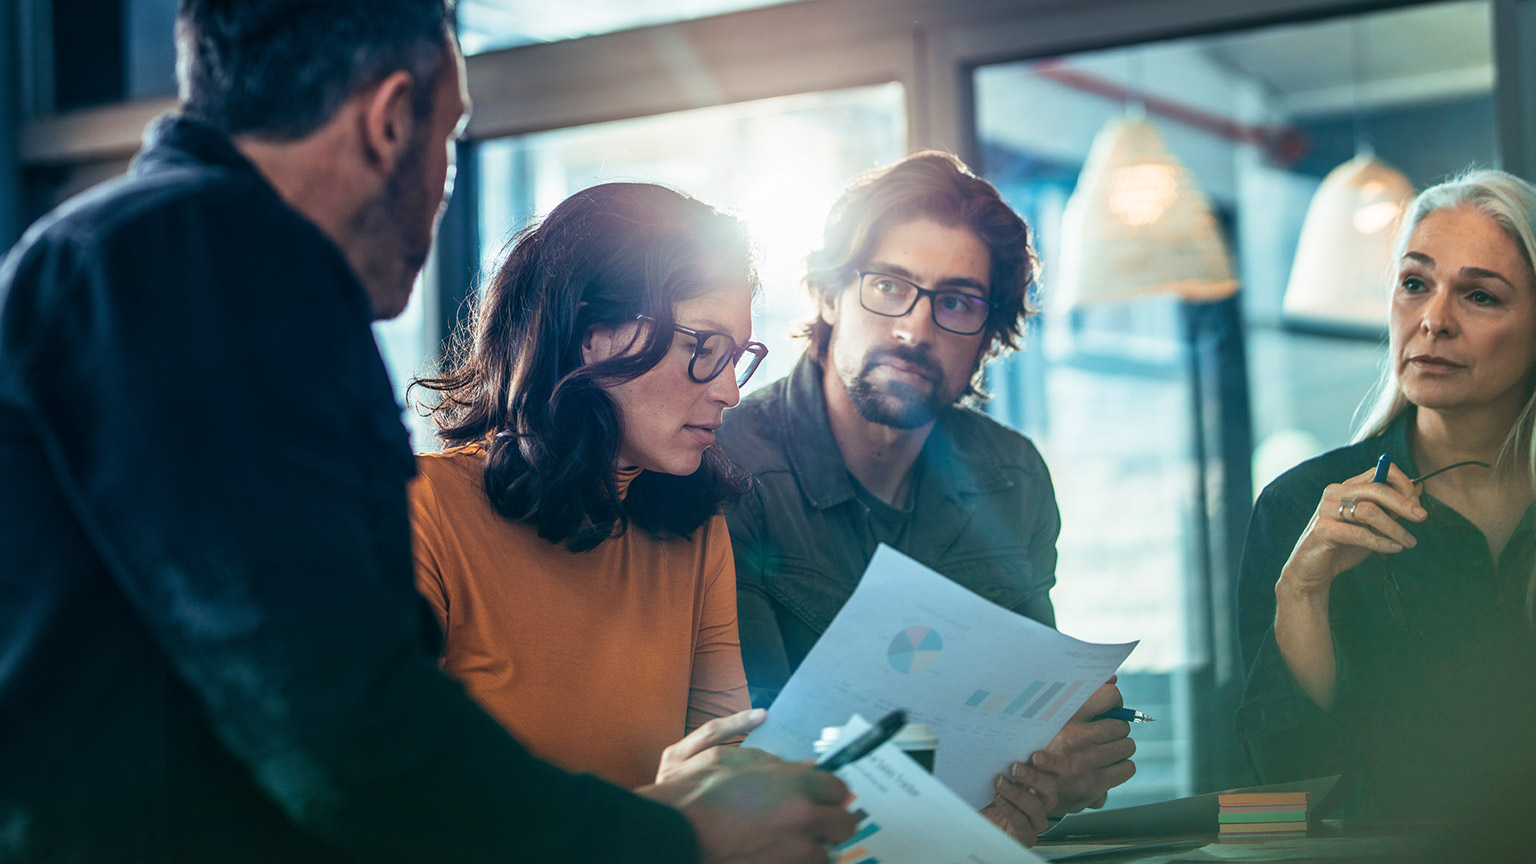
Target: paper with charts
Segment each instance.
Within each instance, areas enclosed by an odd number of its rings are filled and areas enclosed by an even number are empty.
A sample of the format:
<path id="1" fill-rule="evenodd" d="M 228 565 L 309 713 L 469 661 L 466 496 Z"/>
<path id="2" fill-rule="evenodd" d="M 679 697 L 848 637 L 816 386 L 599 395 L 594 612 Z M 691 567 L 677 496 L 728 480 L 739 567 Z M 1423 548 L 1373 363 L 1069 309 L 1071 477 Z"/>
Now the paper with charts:
<path id="1" fill-rule="evenodd" d="M 1112 675 L 1137 643 L 1105 645 L 1081 642 L 988 601 L 883 544 L 875 553 L 858 587 L 772 704 L 767 721 L 744 742 L 790 760 L 807 760 L 823 728 L 841 725 L 850 715 L 881 716 L 898 707 L 907 709 L 911 722 L 928 722 L 939 740 L 934 774 L 973 807 L 982 807 L 993 799 L 993 778 L 1010 764 L 1044 747 L 1098 686 Z"/>
<path id="2" fill-rule="evenodd" d="M 854 836 L 831 852 L 830 861 L 839 864 L 1032 864 L 1043 860 L 1007 836 L 888 741 L 872 753 L 839 770 L 836 775 L 846 783 L 853 797 L 848 807 L 860 821 Z M 845 726 L 840 740 L 847 741 L 871 725 L 857 715 Z"/>

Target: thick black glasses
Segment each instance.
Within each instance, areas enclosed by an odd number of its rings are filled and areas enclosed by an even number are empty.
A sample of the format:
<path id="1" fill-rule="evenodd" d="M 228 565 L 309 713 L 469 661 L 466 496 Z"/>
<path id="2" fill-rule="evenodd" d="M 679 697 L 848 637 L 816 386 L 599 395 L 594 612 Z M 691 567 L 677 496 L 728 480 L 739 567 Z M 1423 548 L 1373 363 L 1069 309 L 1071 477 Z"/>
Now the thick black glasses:
<path id="1" fill-rule="evenodd" d="M 674 330 L 693 339 L 694 343 L 688 369 L 690 378 L 697 383 L 707 383 L 713 380 L 729 366 L 734 367 L 736 383 L 739 387 L 747 382 L 768 353 L 768 347 L 760 342 L 750 341 L 740 346 L 730 334 L 720 331 L 698 330 L 674 324 Z M 646 315 L 636 316 L 641 320 L 654 321 Z"/>
<path id="2" fill-rule="evenodd" d="M 886 317 L 904 317 L 912 311 L 919 299 L 925 296 L 930 299 L 932 320 L 941 329 L 960 335 L 974 335 L 983 329 L 993 306 L 988 301 L 973 294 L 959 291 L 925 289 L 906 279 L 892 275 L 873 271 L 857 271 L 860 281 L 860 304 L 868 311 Z"/>

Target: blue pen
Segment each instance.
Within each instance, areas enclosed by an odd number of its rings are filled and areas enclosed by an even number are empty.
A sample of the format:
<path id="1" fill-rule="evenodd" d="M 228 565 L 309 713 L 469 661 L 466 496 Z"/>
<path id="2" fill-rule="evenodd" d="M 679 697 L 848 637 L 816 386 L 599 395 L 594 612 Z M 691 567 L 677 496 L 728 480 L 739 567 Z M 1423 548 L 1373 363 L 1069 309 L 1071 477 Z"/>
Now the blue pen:
<path id="1" fill-rule="evenodd" d="M 1123 707 L 1119 707 L 1108 710 L 1092 719 L 1096 720 L 1109 719 L 1121 720 L 1132 723 L 1143 722 L 1154 722 L 1156 718 L 1147 715 L 1142 712 Z"/>
<path id="2" fill-rule="evenodd" d="M 1392 462 L 1390 454 L 1383 453 L 1380 457 L 1375 470 L 1372 481 L 1374 483 L 1386 483 L 1388 475 Z"/>

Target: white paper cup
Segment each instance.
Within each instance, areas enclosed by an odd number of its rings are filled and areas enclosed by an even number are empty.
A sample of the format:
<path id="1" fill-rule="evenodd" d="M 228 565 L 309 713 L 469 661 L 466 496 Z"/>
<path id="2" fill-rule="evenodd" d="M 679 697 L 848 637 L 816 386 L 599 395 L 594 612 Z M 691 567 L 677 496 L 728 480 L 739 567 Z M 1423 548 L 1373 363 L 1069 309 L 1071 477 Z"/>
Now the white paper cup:
<path id="1" fill-rule="evenodd" d="M 908 723 L 890 742 L 898 747 L 927 771 L 932 774 L 938 742 L 928 723 Z M 825 727 L 820 738 L 813 745 L 813 751 L 818 759 L 839 746 L 840 727 Z"/>

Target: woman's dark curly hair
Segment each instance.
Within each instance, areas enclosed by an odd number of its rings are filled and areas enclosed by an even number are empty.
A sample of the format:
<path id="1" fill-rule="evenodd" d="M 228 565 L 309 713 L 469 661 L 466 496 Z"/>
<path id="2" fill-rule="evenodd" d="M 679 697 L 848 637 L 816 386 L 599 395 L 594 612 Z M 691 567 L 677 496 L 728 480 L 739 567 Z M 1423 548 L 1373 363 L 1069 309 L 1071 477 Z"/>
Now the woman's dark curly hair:
<path id="1" fill-rule="evenodd" d="M 717 513 L 723 501 L 744 491 L 744 480 L 712 446 L 697 471 L 687 477 L 647 471 L 634 480 L 621 501 L 616 484 L 616 460 L 623 438 L 623 417 L 604 387 L 638 378 L 661 362 L 673 345 L 676 303 L 726 286 L 745 285 L 754 293 L 759 288 L 744 224 L 680 192 L 652 184 L 610 183 L 580 191 L 559 205 L 541 223 L 516 235 L 506 259 L 477 302 L 472 335 L 461 335 L 448 373 L 412 383 L 441 395 L 430 411 L 439 439 L 450 445 L 485 442 L 484 489 L 493 508 L 507 519 L 536 525 L 540 537 L 580 553 L 626 530 L 631 522 L 657 537 L 688 537 Z M 637 331 L 635 350 L 584 366 L 583 337 L 593 326 L 620 328 L 644 314 L 655 324 Z"/>

